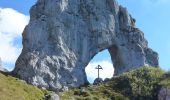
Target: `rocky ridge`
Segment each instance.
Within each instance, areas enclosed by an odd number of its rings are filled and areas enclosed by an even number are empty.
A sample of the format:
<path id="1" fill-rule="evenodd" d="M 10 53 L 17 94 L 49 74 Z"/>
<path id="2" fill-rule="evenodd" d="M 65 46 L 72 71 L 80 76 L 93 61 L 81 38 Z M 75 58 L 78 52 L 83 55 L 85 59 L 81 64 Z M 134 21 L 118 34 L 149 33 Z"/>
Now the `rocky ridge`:
<path id="1" fill-rule="evenodd" d="M 148 47 L 148 42 L 144 37 L 144 33 L 135 26 L 135 19 L 128 13 L 127 9 L 121 6 L 114 0 L 38 0 L 36 4 L 31 8 L 30 13 L 30 22 L 26 27 L 23 33 L 23 50 L 16 63 L 16 67 L 12 73 L 16 76 L 28 82 L 29 83 L 42 88 L 46 88 L 55 91 L 60 91 L 64 90 L 68 88 L 77 87 L 84 85 L 88 83 L 85 71 L 85 68 L 92 58 L 99 52 L 105 49 L 109 50 L 113 63 L 115 70 L 115 74 L 120 74 L 127 71 L 138 68 L 145 65 L 150 65 L 155 67 L 159 66 L 158 59 L 158 54 Z"/>

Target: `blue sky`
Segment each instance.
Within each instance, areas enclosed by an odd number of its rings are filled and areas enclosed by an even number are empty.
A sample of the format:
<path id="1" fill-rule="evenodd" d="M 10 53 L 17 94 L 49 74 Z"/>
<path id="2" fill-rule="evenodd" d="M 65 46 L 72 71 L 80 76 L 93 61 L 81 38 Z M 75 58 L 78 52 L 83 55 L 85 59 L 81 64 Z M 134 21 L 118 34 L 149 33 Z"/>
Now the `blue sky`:
<path id="1" fill-rule="evenodd" d="M 35 2 L 38 0 L 1 0 L 0 3 L 0 7 L 3 8 L 12 8 L 20 12 L 21 13 L 28 15 L 29 15 L 29 10 L 32 5 L 36 3 Z"/>
<path id="2" fill-rule="evenodd" d="M 136 19 L 136 23 L 137 27 L 141 29 L 145 34 L 145 37 L 148 41 L 151 48 L 159 53 L 160 61 L 160 65 L 162 69 L 166 70 L 170 70 L 170 62 L 169 64 L 170 56 L 170 33 L 169 35 L 170 29 L 170 0 L 118 0 L 119 4 L 120 4 L 127 8 L 130 14 Z M 17 27 L 18 29 L 13 32 L 13 28 L 12 30 L 8 32 L 1 30 L 0 31 L 0 49 L 1 47 L 0 53 L 0 57 L 1 57 L 3 61 L 3 65 L 8 69 L 10 70 L 13 68 L 15 61 L 19 55 L 21 51 L 22 47 L 21 42 L 21 35 L 23 28 L 18 28 L 20 25 L 25 25 L 28 23 L 29 17 L 29 10 L 32 5 L 35 4 L 36 0 L 0 0 L 0 8 L 3 9 L 2 11 L 7 8 L 12 8 L 12 9 L 5 10 L 7 11 L 9 15 L 12 21 L 12 17 L 15 21 L 13 21 L 17 24 L 10 27 Z M 110 62 L 110 56 L 107 50 L 103 51 L 105 52 L 102 52 L 94 57 L 94 58 L 91 62 L 91 64 L 98 63 L 106 63 L 110 66 L 107 62 Z M 5 38 L 9 41 L 4 42 L 9 45 L 8 50 L 12 52 L 13 53 L 9 53 L 2 50 L 4 48 L 2 45 L 2 39 L 6 39 L 2 37 L 6 35 L 7 33 L 8 35 L 11 39 Z M 0 28 L 5 30 L 5 29 L 2 24 L 1 20 L 0 21 Z M 7 57 L 6 59 L 4 56 L 4 61 L 2 55 L 6 53 Z M 18 22 L 19 23 L 15 22 L 17 18 L 21 19 L 23 20 L 18 20 Z M 0 19 L 4 19 L 3 18 L 3 17 L 0 13 Z M 13 13 L 16 13 L 16 16 L 13 16 Z M 10 35 L 8 34 L 12 33 L 10 34 L 15 33 L 17 34 Z M 12 57 L 8 57 L 8 56 L 13 55 Z M 4 23 L 6 24 L 10 26 L 8 23 Z M 11 16 L 9 12 L 12 14 Z M 9 47 L 12 46 L 12 48 Z M 13 35 L 18 35 L 16 36 Z"/>
<path id="3" fill-rule="evenodd" d="M 136 20 L 137 27 L 138 27 L 145 33 L 145 37 L 148 41 L 149 43 L 149 47 L 151 47 L 151 48 L 159 53 L 159 56 L 160 60 L 159 60 L 161 68 L 165 69 L 166 70 L 170 70 L 170 61 L 169 63 L 170 57 L 170 18 L 170 0 L 119 0 L 119 3 L 126 7 L 131 14 Z"/>

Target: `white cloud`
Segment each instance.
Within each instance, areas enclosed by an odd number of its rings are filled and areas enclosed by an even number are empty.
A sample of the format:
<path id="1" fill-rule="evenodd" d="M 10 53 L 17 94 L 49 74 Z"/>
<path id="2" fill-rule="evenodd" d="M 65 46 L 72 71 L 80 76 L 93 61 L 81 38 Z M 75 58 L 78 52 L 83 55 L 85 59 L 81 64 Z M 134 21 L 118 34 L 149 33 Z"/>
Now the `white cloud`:
<path id="1" fill-rule="evenodd" d="M 103 67 L 103 70 L 100 70 L 100 77 L 104 79 L 107 78 L 111 78 L 113 76 L 114 72 L 113 64 L 111 62 L 107 61 L 102 61 L 98 62 L 93 62 L 88 64 L 85 70 L 87 75 L 87 78 L 90 83 L 92 83 L 94 80 L 95 79 L 98 77 L 98 73 L 97 69 L 94 68 L 99 65 Z"/>
<path id="2" fill-rule="evenodd" d="M 7 63 L 14 64 L 21 51 L 21 47 L 20 49 L 17 45 L 14 45 L 15 40 L 22 37 L 21 36 L 21 35 L 23 31 L 25 26 L 28 24 L 29 18 L 29 17 L 16 11 L 16 10 L 9 8 L 0 8 L 0 56 L 2 60 L 3 63 Z M 17 44 L 19 44 L 18 42 Z"/>

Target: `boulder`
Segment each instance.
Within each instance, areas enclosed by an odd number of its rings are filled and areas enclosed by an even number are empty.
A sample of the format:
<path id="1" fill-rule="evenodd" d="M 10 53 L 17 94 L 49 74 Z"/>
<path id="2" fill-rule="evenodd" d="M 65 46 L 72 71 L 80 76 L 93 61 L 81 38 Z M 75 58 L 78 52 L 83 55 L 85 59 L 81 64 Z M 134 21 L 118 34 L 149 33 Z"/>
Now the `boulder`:
<path id="1" fill-rule="evenodd" d="M 108 78 L 105 78 L 104 81 L 104 83 L 106 83 L 110 81 L 112 79 Z"/>
<path id="2" fill-rule="evenodd" d="M 170 100 L 170 90 L 169 90 L 166 88 L 161 88 L 158 94 L 158 100 Z"/>
<path id="3" fill-rule="evenodd" d="M 105 49 L 108 49 L 114 65 L 115 73 L 117 75 L 130 70 L 138 68 L 142 66 L 148 65 L 158 67 L 158 54 L 148 47 L 148 42 L 144 37 L 144 33 L 140 29 L 136 28 L 135 23 L 135 19 L 128 13 L 127 9 L 121 6 L 114 0 L 38 0 L 36 4 L 31 8 L 30 13 L 30 22 L 26 27 L 23 33 L 23 47 L 22 52 L 16 62 L 16 66 L 13 72 L 12 72 L 15 76 L 27 81 L 29 83 L 39 87 L 43 87 L 55 91 L 62 90 L 63 87 L 69 87 L 67 88 L 78 87 L 88 83 L 87 78 L 85 71 L 85 68 L 93 57 L 99 52 Z"/>
<path id="4" fill-rule="evenodd" d="M 45 96 L 45 100 L 60 100 L 60 98 L 55 92 L 51 92 L 51 93 Z"/>
<path id="5" fill-rule="evenodd" d="M 93 83 L 93 85 L 97 85 L 103 83 L 104 82 L 102 78 L 96 78 Z"/>

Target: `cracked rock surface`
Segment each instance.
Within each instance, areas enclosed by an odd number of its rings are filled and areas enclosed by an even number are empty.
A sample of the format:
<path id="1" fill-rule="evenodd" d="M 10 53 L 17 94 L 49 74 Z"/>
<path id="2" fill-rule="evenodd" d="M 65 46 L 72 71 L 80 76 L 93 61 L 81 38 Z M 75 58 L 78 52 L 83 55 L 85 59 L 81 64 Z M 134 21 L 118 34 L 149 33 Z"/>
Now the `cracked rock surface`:
<path id="1" fill-rule="evenodd" d="M 49 89 L 54 91 L 58 91 L 62 90 L 66 88 L 74 87 L 78 87 L 84 85 L 88 83 L 85 71 L 85 68 L 92 58 L 99 52 L 105 49 L 109 50 L 113 63 L 115 70 L 115 74 L 120 74 L 127 71 L 146 65 L 159 66 L 158 61 L 158 54 L 148 47 L 147 41 L 144 37 L 144 33 L 142 31 L 135 27 L 135 19 L 128 13 L 127 9 L 117 4 L 116 0 L 38 0 L 36 4 L 31 8 L 30 13 L 30 22 L 26 27 L 23 33 L 23 50 L 16 63 L 16 66 L 13 72 L 16 76 L 24 80 L 33 85 Z"/>

